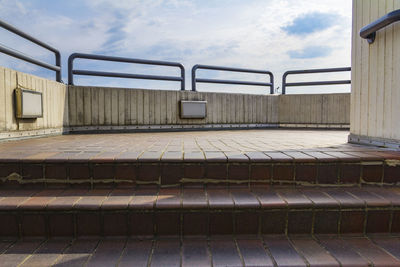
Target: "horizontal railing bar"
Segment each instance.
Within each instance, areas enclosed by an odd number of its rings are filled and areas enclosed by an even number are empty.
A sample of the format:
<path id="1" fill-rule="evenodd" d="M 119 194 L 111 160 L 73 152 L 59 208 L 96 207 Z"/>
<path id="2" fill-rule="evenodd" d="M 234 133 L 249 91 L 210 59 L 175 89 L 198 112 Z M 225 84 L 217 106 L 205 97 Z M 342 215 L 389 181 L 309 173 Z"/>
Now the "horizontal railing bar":
<path id="1" fill-rule="evenodd" d="M 267 74 L 273 74 L 269 71 L 263 70 L 247 69 L 239 68 L 225 67 L 219 66 L 201 65 L 195 65 L 196 67 L 196 69 L 203 69 L 218 70 L 222 71 L 241 72 L 252 73 Z"/>
<path id="2" fill-rule="evenodd" d="M 72 60 L 76 58 L 87 59 L 99 60 L 106 61 L 122 62 L 129 63 L 145 64 L 149 65 L 153 65 L 170 66 L 183 67 L 182 63 L 153 60 L 149 60 L 132 58 L 118 57 L 112 56 L 98 55 L 79 53 L 72 53 L 70 57 Z"/>
<path id="3" fill-rule="evenodd" d="M 259 86 L 272 86 L 272 83 L 253 82 L 247 81 L 242 81 L 228 80 L 224 80 L 208 79 L 196 78 L 196 82 L 207 83 L 226 84 L 246 85 Z"/>
<path id="4" fill-rule="evenodd" d="M 8 30 L 9 31 L 14 33 L 34 43 L 55 53 L 59 53 L 59 51 L 55 48 L 47 44 L 24 32 L 5 22 L 1 20 L 0 21 L 0 26 Z"/>
<path id="5" fill-rule="evenodd" d="M 73 70 L 72 73 L 77 75 L 98 76 L 108 77 L 123 78 L 141 79 L 156 80 L 181 81 L 180 82 L 183 80 L 181 77 L 165 76 L 150 75 L 134 74 L 123 73 L 107 72 L 96 71 L 80 70 Z"/>
<path id="6" fill-rule="evenodd" d="M 156 80 L 173 81 L 177 81 L 181 82 L 181 90 L 185 90 L 185 71 L 184 66 L 180 63 L 154 60 L 150 60 L 131 58 L 120 57 L 100 55 L 79 53 L 74 53 L 69 56 L 68 61 L 68 83 L 73 86 L 73 75 L 75 74 L 79 75 L 100 76 L 107 77 L 126 78 L 139 79 Z M 165 66 L 176 67 L 180 68 L 180 77 L 172 76 L 149 75 L 139 74 L 118 73 L 114 72 L 91 71 L 87 70 L 73 70 L 73 61 L 80 58 L 81 59 L 86 59 L 117 62 L 128 63 L 144 64 L 148 65 Z"/>
<path id="7" fill-rule="evenodd" d="M 316 69 L 298 70 L 292 70 L 285 72 L 286 76 L 288 74 L 301 74 L 318 73 L 323 73 L 336 72 L 340 72 L 351 71 L 351 67 L 344 67 L 342 68 L 330 68 Z"/>
<path id="8" fill-rule="evenodd" d="M 240 85 L 263 86 L 270 86 L 270 94 L 274 94 L 274 77 L 272 72 L 265 70 L 260 70 L 248 69 L 228 67 L 217 66 L 203 65 L 197 64 L 192 67 L 192 91 L 196 91 L 196 82 L 207 83 L 230 84 Z M 269 75 L 270 79 L 270 83 L 255 82 L 247 81 L 228 80 L 214 79 L 210 79 L 196 78 L 196 70 L 199 69 L 217 70 L 221 71 L 240 72 L 246 73 L 265 74 Z"/>
<path id="9" fill-rule="evenodd" d="M 55 57 L 55 65 L 52 65 L 39 60 L 37 60 L 18 51 L 10 49 L 2 45 L 0 52 L 7 54 L 7 55 L 15 57 L 33 64 L 52 70 L 56 72 L 56 81 L 62 82 L 61 75 L 61 55 L 59 51 L 55 48 L 28 34 L 5 22 L 0 19 L 0 27 L 1 27 L 21 37 L 34 43 L 35 44 L 40 46 L 54 53 Z"/>
<path id="10" fill-rule="evenodd" d="M 377 31 L 397 21 L 400 21 L 400 9 L 391 12 L 385 15 L 373 22 L 363 27 L 360 31 L 360 37 L 367 39 L 368 43 L 373 43 L 375 39 L 376 35 L 376 31 Z"/>
<path id="11" fill-rule="evenodd" d="M 290 70 L 285 72 L 282 77 L 282 94 L 286 94 L 286 87 L 289 86 L 306 86 L 327 85 L 328 85 L 351 84 L 351 80 L 346 80 L 328 81 L 324 81 L 302 82 L 294 82 L 290 83 L 286 82 L 287 77 L 288 75 L 297 74 L 306 74 L 325 73 L 340 72 L 351 71 L 351 67 L 343 67 L 339 68 L 327 68 L 317 69 L 295 70 Z"/>
<path id="12" fill-rule="evenodd" d="M 0 52 L 1 52 L 10 56 L 23 60 L 42 67 L 55 71 L 60 71 L 61 69 L 61 67 L 53 65 L 47 63 L 33 58 L 18 51 L 8 48 L 1 44 L 0 45 Z"/>
<path id="13" fill-rule="evenodd" d="M 308 86 L 325 85 L 330 85 L 347 84 L 351 84 L 351 80 L 339 80 L 337 81 L 325 81 L 307 82 L 302 82 L 290 83 L 286 83 L 286 86 Z"/>

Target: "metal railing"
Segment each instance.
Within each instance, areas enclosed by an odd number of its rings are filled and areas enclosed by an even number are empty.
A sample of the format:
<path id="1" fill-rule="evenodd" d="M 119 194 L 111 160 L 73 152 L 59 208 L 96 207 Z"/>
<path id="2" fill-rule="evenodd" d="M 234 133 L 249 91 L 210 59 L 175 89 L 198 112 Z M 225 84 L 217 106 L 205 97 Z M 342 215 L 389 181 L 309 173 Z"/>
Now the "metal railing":
<path id="1" fill-rule="evenodd" d="M 226 67 L 213 66 L 205 65 L 194 65 L 192 69 L 192 91 L 196 91 L 196 82 L 205 83 L 229 84 L 243 85 L 260 86 L 266 86 L 270 87 L 270 94 L 274 94 L 274 77 L 272 72 L 263 70 L 258 70 L 246 69 Z M 210 79 L 196 78 L 196 69 L 204 69 L 224 71 L 238 72 L 251 73 L 261 74 L 265 74 L 269 75 L 270 79 L 270 83 L 256 82 L 246 81 L 228 80 Z"/>
<path id="2" fill-rule="evenodd" d="M 43 42 L 16 28 L 13 26 L 1 20 L 0 21 L 0 26 L 5 29 L 38 45 L 54 53 L 55 55 L 55 65 L 50 64 L 33 58 L 16 50 L 7 47 L 0 43 L 0 52 L 8 55 L 25 61 L 42 67 L 56 72 L 56 81 L 61 82 L 61 56 L 58 50 Z"/>
<path id="3" fill-rule="evenodd" d="M 368 43 L 371 44 L 373 43 L 376 37 L 376 31 L 377 31 L 397 21 L 400 21 L 400 9 L 391 12 L 387 14 L 375 21 L 367 25 L 360 30 L 360 36 L 365 39 L 367 39 Z"/>
<path id="4" fill-rule="evenodd" d="M 350 84 L 351 84 L 351 80 L 347 80 L 325 81 L 303 82 L 298 82 L 290 83 L 286 82 L 287 78 L 288 75 L 297 74 L 304 74 L 319 73 L 323 73 L 340 72 L 351 71 L 351 67 L 345 67 L 343 68 L 335 68 L 319 69 L 297 70 L 293 70 L 287 71 L 283 74 L 282 81 L 282 94 L 286 94 L 286 87 L 291 86 L 307 86 L 328 85 Z"/>
<path id="5" fill-rule="evenodd" d="M 148 60 L 130 58 L 118 57 L 99 55 L 78 53 L 74 53 L 69 56 L 68 61 L 68 84 L 73 85 L 73 75 L 101 76 L 104 77 L 126 78 L 137 79 L 158 80 L 171 81 L 179 81 L 181 84 L 181 90 L 185 90 L 185 70 L 183 65 L 179 63 L 162 61 Z M 97 71 L 81 70 L 77 70 L 73 69 L 73 62 L 76 58 L 97 60 L 130 63 L 143 64 L 148 65 L 167 66 L 176 67 L 180 68 L 181 72 L 181 77 L 173 76 L 164 76 L 154 75 L 134 74 L 125 73 L 107 72 Z"/>

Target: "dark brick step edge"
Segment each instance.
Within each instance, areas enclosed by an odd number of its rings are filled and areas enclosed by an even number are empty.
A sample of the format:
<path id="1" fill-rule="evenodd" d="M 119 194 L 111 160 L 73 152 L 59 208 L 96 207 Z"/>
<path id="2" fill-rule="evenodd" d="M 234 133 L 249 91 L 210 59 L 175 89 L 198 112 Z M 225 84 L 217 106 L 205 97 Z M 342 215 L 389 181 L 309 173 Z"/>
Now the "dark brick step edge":
<path id="1" fill-rule="evenodd" d="M 399 236 L 378 236 L 354 237 L 350 236 L 336 237 L 324 237 L 304 236 L 300 237 L 272 236 L 236 236 L 205 238 L 189 238 L 181 239 L 178 235 L 167 238 L 150 238 L 142 239 L 121 237 L 117 238 L 103 238 L 77 239 L 63 238 L 39 240 L 11 240 L 3 241 L 0 251 L 9 265 L 19 266 L 23 263 L 28 266 L 38 265 L 43 266 L 64 265 L 83 266 L 114 266 L 118 265 L 129 266 L 133 265 L 146 266 L 258 266 L 400 266 L 400 250 L 398 246 Z"/>
<path id="2" fill-rule="evenodd" d="M 159 209 L 155 208 L 147 209 L 99 209 L 95 210 L 81 209 L 60 210 L 56 209 L 23 209 L 4 210 L 0 211 L 0 237 L 16 237 L 39 236 L 51 237 L 62 236 L 121 236 L 196 235 L 231 235 L 250 234 L 254 235 L 265 234 L 358 234 L 381 233 L 400 233 L 400 208 L 387 206 L 375 207 L 358 207 L 326 208 L 311 205 L 298 208 L 281 207 L 256 209 L 244 208 L 205 209 L 175 209 L 171 208 Z"/>
<path id="3" fill-rule="evenodd" d="M 400 183 L 400 165 L 394 165 L 382 160 L 351 162 L 270 162 L 266 163 L 248 162 L 162 162 L 158 161 L 150 162 L 121 162 L 107 161 L 103 162 L 93 161 L 63 161 L 41 162 L 24 160 L 24 161 L 7 161 L 0 162 L 0 180 L 3 186 L 24 184 L 57 185 L 63 185 L 80 183 L 92 186 L 96 184 L 119 184 L 132 185 L 146 183 L 162 185 L 167 185 L 216 183 L 225 184 L 229 183 L 256 184 L 313 184 L 328 185 L 333 184 L 337 185 L 344 184 L 372 184 L 379 185 Z"/>

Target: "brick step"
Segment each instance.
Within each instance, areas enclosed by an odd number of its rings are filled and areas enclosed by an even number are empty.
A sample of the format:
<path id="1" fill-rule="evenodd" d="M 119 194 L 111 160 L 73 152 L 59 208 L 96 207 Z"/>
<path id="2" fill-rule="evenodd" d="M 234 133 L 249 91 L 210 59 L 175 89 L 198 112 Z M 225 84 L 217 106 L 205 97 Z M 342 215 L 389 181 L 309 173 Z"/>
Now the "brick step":
<path id="1" fill-rule="evenodd" d="M 154 186 L 141 186 L 136 188 L 58 189 L 29 189 L 1 190 L 0 195 L 0 236 L 23 237 L 35 236 L 46 237 L 68 236 L 72 237 L 91 236 L 167 236 L 171 235 L 190 236 L 238 235 L 247 234 L 259 235 L 268 234 L 345 234 L 400 233 L 400 187 L 333 187 L 329 188 L 280 186 L 250 187 L 235 186 L 225 187 L 216 186 L 161 188 Z"/>
<path id="2" fill-rule="evenodd" d="M 172 185 L 195 184 L 293 184 L 344 185 L 355 184 L 394 185 L 400 182 L 400 152 L 388 151 L 327 151 L 323 152 L 313 151 L 257 152 L 167 152 L 159 156 L 160 152 L 118 152 L 90 153 L 86 152 L 76 153 L 63 152 L 28 154 L 0 154 L 0 180 L 3 186 L 18 186 L 28 184 L 30 189 L 32 184 L 48 187 L 57 187 L 78 184 L 83 184 L 92 187 L 99 184 L 115 185 L 119 184 L 130 185 L 143 184 Z"/>
<path id="3" fill-rule="evenodd" d="M 194 238 L 182 238 L 175 236 L 168 238 L 149 239 L 119 238 L 42 239 L 4 240 L 0 241 L 0 260 L 3 266 L 322 266 L 400 266 L 400 236 L 378 235 L 357 237 L 344 235 L 340 237 L 334 236 L 267 236 L 229 236 L 208 238 L 204 237 Z"/>

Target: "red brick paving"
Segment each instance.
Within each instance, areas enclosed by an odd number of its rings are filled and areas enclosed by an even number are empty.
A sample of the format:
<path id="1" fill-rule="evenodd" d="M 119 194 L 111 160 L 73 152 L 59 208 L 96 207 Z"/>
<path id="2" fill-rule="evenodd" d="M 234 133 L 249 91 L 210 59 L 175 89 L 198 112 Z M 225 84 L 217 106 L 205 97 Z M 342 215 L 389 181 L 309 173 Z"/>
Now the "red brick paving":
<path id="1" fill-rule="evenodd" d="M 369 146 L 354 145 L 346 143 L 348 132 L 331 130 L 239 130 L 237 131 L 221 131 L 152 133 L 66 135 L 14 141 L 0 143 L 0 176 L 5 184 L 23 184 L 36 183 L 45 186 L 74 185 L 79 184 L 91 187 L 101 184 L 120 184 L 133 186 L 137 183 L 147 183 L 168 185 L 216 183 L 227 184 L 233 183 L 252 184 L 302 184 L 306 183 L 323 185 L 336 184 L 394 184 L 400 181 L 399 166 L 400 152 Z"/>
<path id="2" fill-rule="evenodd" d="M 130 266 L 134 263 L 140 266 L 366 266 L 400 266 L 399 238 L 400 178 L 400 152 L 376 147 L 347 144 L 347 131 L 313 130 L 246 130 L 236 131 L 69 135 L 5 142 L 0 143 L 0 237 L 0 266 L 32 265 L 49 266 L 108 266 L 113 265 Z"/>
<path id="3" fill-rule="evenodd" d="M 400 201 L 400 192 L 397 187 L 386 187 L 373 191 L 371 187 L 348 187 L 344 188 L 300 187 L 271 186 L 267 188 L 239 186 L 222 187 L 209 185 L 201 187 L 163 188 L 155 188 L 151 186 L 140 186 L 135 189 L 124 189 L 116 188 L 84 190 L 80 189 L 51 190 L 43 189 L 28 191 L 21 189 L 14 190 L 0 200 L 0 228 L 9 230 L 0 232 L 2 236 L 69 236 L 111 236 L 140 235 L 142 230 L 148 235 L 190 235 L 249 234 L 273 233 L 304 234 L 348 234 L 389 233 L 398 231 L 398 213 Z"/>

